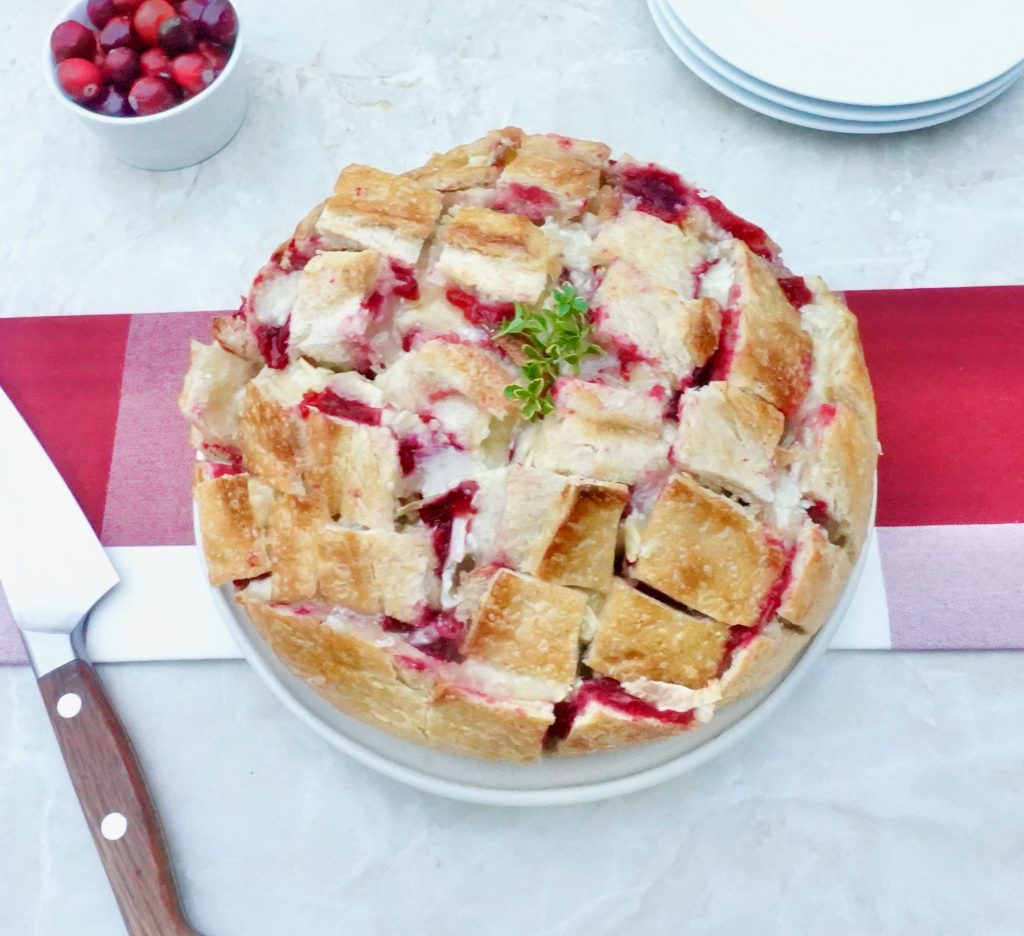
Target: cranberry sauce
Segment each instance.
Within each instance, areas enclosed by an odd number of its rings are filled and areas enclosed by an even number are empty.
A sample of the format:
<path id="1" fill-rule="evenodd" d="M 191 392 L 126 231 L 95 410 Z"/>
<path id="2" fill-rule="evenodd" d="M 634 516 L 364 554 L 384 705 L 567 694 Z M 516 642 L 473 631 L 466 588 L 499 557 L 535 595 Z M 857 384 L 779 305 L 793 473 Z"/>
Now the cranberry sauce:
<path id="1" fill-rule="evenodd" d="M 499 302 L 489 303 L 479 299 L 474 293 L 455 287 L 450 287 L 446 292 L 446 298 L 449 303 L 459 309 L 470 323 L 479 327 L 497 328 L 506 320 L 512 317 L 515 311 L 514 304 L 510 302 Z"/>
<path id="2" fill-rule="evenodd" d="M 545 743 L 566 739 L 575 720 L 592 701 L 637 719 L 648 719 L 670 724 L 690 725 L 696 716 L 693 710 L 682 712 L 662 709 L 625 691 L 615 679 L 603 677 L 583 682 L 568 698 L 555 705 L 555 720 L 546 733 Z"/>
<path id="3" fill-rule="evenodd" d="M 465 480 L 450 490 L 427 502 L 420 507 L 419 514 L 424 523 L 432 529 L 432 542 L 437 558 L 439 572 L 443 567 L 449 551 L 454 520 L 460 517 L 468 517 L 474 512 L 473 501 L 479 485 L 473 480 Z"/>
<path id="4" fill-rule="evenodd" d="M 822 527 L 827 528 L 832 524 L 832 518 L 828 506 L 824 500 L 817 499 L 806 510 L 808 516 L 812 522 Z"/>
<path id="5" fill-rule="evenodd" d="M 245 469 L 241 451 L 235 447 L 218 443 L 203 443 L 203 452 L 210 455 L 212 459 L 220 459 L 216 461 L 206 461 L 213 478 L 228 475 L 243 473 Z"/>
<path id="6" fill-rule="evenodd" d="M 739 310 L 733 307 L 722 309 L 720 334 L 717 348 L 693 383 L 697 385 L 703 385 L 712 381 L 725 380 L 731 367 L 736 350 L 738 337 L 738 330 Z"/>
<path id="7" fill-rule="evenodd" d="M 414 302 L 419 299 L 419 288 L 413 268 L 396 260 L 392 259 L 389 264 L 394 281 L 391 288 L 391 294 Z"/>
<path id="8" fill-rule="evenodd" d="M 284 325 L 276 326 L 261 324 L 254 324 L 253 331 L 258 349 L 268 367 L 275 369 L 284 369 L 289 364 L 288 350 L 290 331 L 289 321 L 285 321 Z"/>
<path id="9" fill-rule="evenodd" d="M 311 407 L 331 417 L 372 426 L 380 426 L 382 411 L 361 401 L 342 397 L 328 387 L 319 392 L 309 390 L 304 396 L 299 406 L 301 414 L 306 418 Z"/>
<path id="10" fill-rule="evenodd" d="M 796 551 L 795 547 L 788 549 L 779 541 L 770 536 L 768 540 L 770 546 L 785 551 L 785 560 L 782 570 L 760 602 L 758 622 L 755 626 L 759 633 L 772 620 L 781 605 L 786 592 L 792 581 L 792 566 Z"/>
<path id="11" fill-rule="evenodd" d="M 780 277 L 777 282 L 791 304 L 798 310 L 814 301 L 813 296 L 804 279 L 799 276 Z"/>
<path id="12" fill-rule="evenodd" d="M 447 662 L 460 662 L 462 658 L 460 651 L 465 632 L 465 623 L 456 618 L 451 611 L 438 611 L 427 608 L 415 622 L 407 623 L 390 617 L 384 618 L 383 627 L 385 631 L 405 634 L 409 643 L 425 654 L 439 660 Z M 424 669 L 423 663 L 412 658 L 402 658 L 415 669 L 420 670 Z"/>
<path id="13" fill-rule="evenodd" d="M 763 258 L 770 260 L 776 256 L 777 249 L 765 231 L 758 226 L 736 215 L 723 205 L 721 201 L 712 196 L 700 194 L 694 190 L 693 201 L 702 206 L 717 225 L 734 237 L 745 242 L 752 252 Z"/>
<path id="14" fill-rule="evenodd" d="M 683 219 L 692 200 L 693 190 L 679 175 L 652 164 L 618 164 L 616 168 L 623 193 L 637 200 L 637 208 L 666 222 L 675 223 Z"/>
<path id="15" fill-rule="evenodd" d="M 551 194 L 538 186 L 507 183 L 499 186 L 493 205 L 494 210 L 524 215 L 533 222 L 539 224 L 556 211 L 558 204 Z"/>
<path id="16" fill-rule="evenodd" d="M 636 200 L 638 209 L 669 223 L 682 221 L 691 205 L 699 205 L 705 209 L 713 222 L 732 236 L 745 242 L 754 253 L 766 259 L 773 259 L 777 252 L 776 247 L 763 229 L 733 213 L 715 197 L 701 194 L 697 189 L 687 183 L 677 174 L 653 164 L 620 164 L 615 165 L 622 192 Z"/>

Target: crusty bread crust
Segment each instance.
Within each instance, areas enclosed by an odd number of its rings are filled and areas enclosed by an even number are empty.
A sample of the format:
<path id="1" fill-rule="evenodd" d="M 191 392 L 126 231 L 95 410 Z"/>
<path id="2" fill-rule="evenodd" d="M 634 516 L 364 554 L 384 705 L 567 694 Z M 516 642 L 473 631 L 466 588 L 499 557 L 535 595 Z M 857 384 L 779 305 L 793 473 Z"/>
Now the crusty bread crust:
<path id="1" fill-rule="evenodd" d="M 691 476 L 676 474 L 671 477 L 662 491 L 640 536 L 639 556 L 633 571 L 636 578 L 674 599 L 724 623 L 749 627 L 757 624 L 762 614 L 766 597 L 783 572 L 786 562 L 785 550 L 756 519 L 734 501 L 701 487 Z"/>
<path id="2" fill-rule="evenodd" d="M 716 677 L 729 634 L 729 627 L 717 621 L 684 613 L 640 592 L 621 579 L 615 579 L 599 615 L 596 632 L 584 660 L 592 670 L 622 682 L 641 678 L 680 685 L 692 689 L 700 689 Z"/>
<path id="3" fill-rule="evenodd" d="M 853 313 L 820 280 L 789 277 L 773 242 L 754 226 L 730 222 L 723 207 L 668 169 L 626 157 L 613 162 L 605 144 L 507 127 L 438 155 L 403 175 L 354 164 L 341 171 L 333 193 L 307 215 L 259 271 L 239 312 L 213 321 L 213 345 L 194 345 L 179 404 L 200 457 L 193 490 L 212 584 L 233 584 L 239 602 L 278 657 L 337 708 L 407 740 L 470 756 L 528 762 L 549 754 L 580 754 L 669 737 L 714 717 L 714 710 L 780 678 L 829 618 L 866 538 L 878 450 L 873 397 Z"/>

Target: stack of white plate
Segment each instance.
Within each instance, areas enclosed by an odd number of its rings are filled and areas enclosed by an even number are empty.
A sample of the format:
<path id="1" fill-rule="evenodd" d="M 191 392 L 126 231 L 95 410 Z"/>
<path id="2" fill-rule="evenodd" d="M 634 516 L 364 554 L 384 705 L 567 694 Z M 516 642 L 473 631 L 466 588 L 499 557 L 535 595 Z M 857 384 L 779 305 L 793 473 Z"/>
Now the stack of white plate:
<path id="1" fill-rule="evenodd" d="M 801 126 L 847 133 L 886 133 L 917 129 L 948 121 L 979 108 L 1005 91 L 1024 71 L 1024 0 L 859 0 L 855 3 L 826 0 L 648 0 L 649 9 L 661 34 L 675 54 L 708 85 L 753 110 Z"/>

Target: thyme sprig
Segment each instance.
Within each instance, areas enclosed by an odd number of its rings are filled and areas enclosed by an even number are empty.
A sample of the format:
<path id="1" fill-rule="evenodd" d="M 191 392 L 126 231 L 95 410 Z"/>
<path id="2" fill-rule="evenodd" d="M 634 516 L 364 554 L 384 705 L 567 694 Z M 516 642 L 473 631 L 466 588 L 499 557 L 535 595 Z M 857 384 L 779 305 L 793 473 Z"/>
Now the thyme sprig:
<path id="1" fill-rule="evenodd" d="M 534 309 L 522 303 L 516 303 L 514 316 L 503 324 L 497 333 L 498 337 L 517 335 L 524 339 L 523 351 L 526 361 L 520 366 L 523 382 L 506 386 L 504 392 L 507 398 L 520 401 L 524 419 L 532 420 L 545 416 L 553 410 L 551 391 L 557 379 L 567 373 L 578 374 L 580 365 L 585 357 L 602 353 L 604 349 L 588 340 L 592 327 L 587 303 L 570 283 L 552 289 L 549 303 Z"/>

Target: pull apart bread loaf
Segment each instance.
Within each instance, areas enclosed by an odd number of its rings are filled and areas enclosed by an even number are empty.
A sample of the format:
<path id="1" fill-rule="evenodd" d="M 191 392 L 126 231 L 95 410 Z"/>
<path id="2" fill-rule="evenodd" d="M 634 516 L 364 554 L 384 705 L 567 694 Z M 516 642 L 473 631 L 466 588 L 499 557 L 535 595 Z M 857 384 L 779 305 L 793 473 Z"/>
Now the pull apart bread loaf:
<path id="1" fill-rule="evenodd" d="M 785 672 L 830 614 L 866 537 L 878 449 L 873 396 L 853 315 L 822 281 L 791 275 L 767 234 L 663 167 L 611 155 L 600 143 L 505 128 L 398 176 L 359 164 L 343 169 L 332 195 L 312 211 L 259 272 L 239 313 L 213 321 L 213 344 L 194 344 L 181 402 L 198 454 L 194 492 L 211 583 L 233 586 L 236 599 L 277 656 L 339 709 L 400 737 L 466 755 L 513 761 L 610 749 L 680 733 Z"/>

